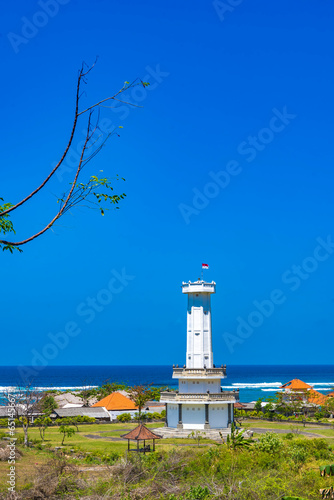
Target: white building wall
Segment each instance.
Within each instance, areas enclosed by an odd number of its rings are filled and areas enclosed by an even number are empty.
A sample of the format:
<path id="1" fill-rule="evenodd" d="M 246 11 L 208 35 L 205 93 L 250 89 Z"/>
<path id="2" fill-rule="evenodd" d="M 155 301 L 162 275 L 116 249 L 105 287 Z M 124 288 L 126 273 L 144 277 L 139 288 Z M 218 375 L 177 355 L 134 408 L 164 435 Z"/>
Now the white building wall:
<path id="1" fill-rule="evenodd" d="M 194 405 L 186 404 L 182 406 L 182 415 L 183 429 L 195 430 L 198 429 L 204 429 L 205 419 L 205 405 Z"/>
<path id="2" fill-rule="evenodd" d="M 178 405 L 176 404 L 169 404 L 169 403 L 166 405 L 167 409 L 167 421 L 168 427 L 175 428 L 177 427 L 178 421 Z"/>
<path id="3" fill-rule="evenodd" d="M 226 428 L 228 425 L 228 405 L 226 404 L 224 405 L 209 405 L 209 422 L 210 428 Z"/>
<path id="4" fill-rule="evenodd" d="M 221 391 L 220 380 L 212 380 L 208 379 L 202 380 L 189 380 L 179 379 L 179 393 L 192 393 L 202 394 L 208 391 L 211 393 L 220 393 Z"/>

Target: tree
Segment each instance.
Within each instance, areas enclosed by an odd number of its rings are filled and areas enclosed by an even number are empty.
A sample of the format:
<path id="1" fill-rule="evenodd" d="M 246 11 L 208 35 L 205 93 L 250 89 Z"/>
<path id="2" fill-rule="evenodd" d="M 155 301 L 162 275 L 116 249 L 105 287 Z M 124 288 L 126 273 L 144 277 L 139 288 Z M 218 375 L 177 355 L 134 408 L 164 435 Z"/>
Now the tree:
<path id="1" fill-rule="evenodd" d="M 332 415 L 334 415 L 334 397 L 327 397 L 325 401 L 322 405 L 321 408 L 321 412 L 323 415 L 324 416 L 328 417 Z"/>
<path id="2" fill-rule="evenodd" d="M 197 445 L 199 448 L 201 439 L 203 439 L 206 434 L 205 432 L 203 433 L 199 432 L 201 431 L 195 430 L 197 431 L 192 431 L 188 436 L 188 438 L 193 438 L 197 443 Z"/>
<path id="3" fill-rule="evenodd" d="M 28 447 L 29 445 L 28 432 L 30 424 L 36 414 L 41 412 L 41 401 L 43 397 L 43 393 L 37 391 L 30 386 L 32 385 L 28 385 L 24 387 L 18 386 L 15 390 L 15 392 L 10 393 L 8 392 L 4 394 L 5 398 L 13 407 L 17 418 L 21 424 L 24 432 L 24 446 Z"/>
<path id="4" fill-rule="evenodd" d="M 43 417 L 37 417 L 39 418 L 35 419 L 34 424 L 38 426 L 39 428 L 39 430 L 42 441 L 44 441 L 45 431 L 48 427 L 48 426 L 52 424 L 52 421 L 50 417 L 45 416 Z"/>
<path id="5" fill-rule="evenodd" d="M 258 411 L 256 412 L 262 411 L 262 404 L 263 398 L 259 398 L 255 404 L 254 406 L 254 410 Z"/>
<path id="6" fill-rule="evenodd" d="M 95 395 L 96 391 L 94 387 L 92 387 L 92 385 L 88 383 L 84 380 L 82 383 L 82 390 L 78 393 L 75 395 L 81 398 L 84 407 L 89 407 L 90 405 L 90 401 L 91 397 Z"/>
<path id="7" fill-rule="evenodd" d="M 141 419 L 141 411 L 146 402 L 151 399 L 152 396 L 151 387 L 150 385 L 137 385 L 139 386 L 134 386 L 130 389 L 129 394 L 130 399 L 133 401 L 138 408 L 138 421 L 142 420 Z"/>
<path id="8" fill-rule="evenodd" d="M 150 392 L 151 392 L 150 399 L 154 401 L 160 401 L 161 392 L 162 392 L 168 389 L 168 387 L 166 386 L 164 387 L 151 387 Z"/>
<path id="9" fill-rule="evenodd" d="M 292 415 L 296 413 L 300 413 L 303 407 L 303 403 L 299 394 L 295 395 L 291 395 L 290 399 L 284 400 L 284 393 L 276 393 L 276 399 L 268 398 L 275 408 L 275 411 L 282 414 L 286 416 Z"/>
<path id="10" fill-rule="evenodd" d="M 57 402 L 56 402 L 54 397 L 51 394 L 45 393 L 42 398 L 40 402 L 41 411 L 47 416 L 49 416 L 58 406 Z"/>
<path id="11" fill-rule="evenodd" d="M 75 430 L 73 427 L 70 427 L 66 425 L 61 425 L 59 429 L 59 432 L 63 434 L 63 436 L 61 444 L 62 446 L 64 443 L 65 437 L 69 437 L 68 438 L 75 434 L 76 431 Z"/>
<path id="12" fill-rule="evenodd" d="M 99 388 L 95 389 L 95 393 L 99 398 L 103 398 L 114 392 L 122 390 L 125 391 L 129 390 L 129 386 L 127 384 L 123 383 L 111 382 L 107 379 Z"/>
<path id="13" fill-rule="evenodd" d="M 89 106 L 85 109 L 80 110 L 80 101 L 84 93 L 82 89 L 83 85 L 87 83 L 86 77 L 95 65 L 95 63 L 90 67 L 83 63 L 78 75 L 76 92 L 74 117 L 67 145 L 59 161 L 42 182 L 29 194 L 23 199 L 14 204 L 6 202 L 0 197 L 0 234 L 16 234 L 11 218 L 12 212 L 24 205 L 33 197 L 41 191 L 61 166 L 68 155 L 81 116 L 86 118 L 86 131 L 75 173 L 70 184 L 69 190 L 61 195 L 58 200 L 59 208 L 55 216 L 48 222 L 46 226 L 37 232 L 19 241 L 8 240 L 0 238 L 0 248 L 8 250 L 12 253 L 14 249 L 21 251 L 21 247 L 39 237 L 47 231 L 67 212 L 74 207 L 85 202 L 89 207 L 98 209 L 103 216 L 109 204 L 116 205 L 125 198 L 125 193 L 114 194 L 110 179 L 91 176 L 84 182 L 80 181 L 84 167 L 97 155 L 110 137 L 114 135 L 119 136 L 117 126 L 102 139 L 99 127 L 99 112 L 101 107 L 116 107 L 123 103 L 133 106 L 138 106 L 122 98 L 122 94 L 126 93 L 131 88 L 140 84 L 145 87 L 150 84 L 137 79 L 131 83 L 126 81 L 122 87 L 113 95 L 103 99 Z M 97 109 L 97 115 L 93 122 L 93 111 Z M 116 176 L 115 181 L 126 180 Z"/>

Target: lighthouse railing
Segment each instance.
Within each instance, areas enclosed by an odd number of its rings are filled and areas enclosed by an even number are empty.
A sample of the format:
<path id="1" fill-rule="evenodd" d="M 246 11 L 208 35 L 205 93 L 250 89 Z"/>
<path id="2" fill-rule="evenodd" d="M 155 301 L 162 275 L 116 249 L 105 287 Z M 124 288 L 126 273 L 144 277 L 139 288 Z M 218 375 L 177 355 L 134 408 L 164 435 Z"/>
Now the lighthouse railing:
<path id="1" fill-rule="evenodd" d="M 168 400 L 172 400 L 176 402 L 179 401 L 188 401 L 201 400 L 206 401 L 211 400 L 232 401 L 239 400 L 239 390 L 234 390 L 232 391 L 223 391 L 219 393 L 189 393 L 167 392 L 162 392 L 161 395 L 160 401 Z"/>

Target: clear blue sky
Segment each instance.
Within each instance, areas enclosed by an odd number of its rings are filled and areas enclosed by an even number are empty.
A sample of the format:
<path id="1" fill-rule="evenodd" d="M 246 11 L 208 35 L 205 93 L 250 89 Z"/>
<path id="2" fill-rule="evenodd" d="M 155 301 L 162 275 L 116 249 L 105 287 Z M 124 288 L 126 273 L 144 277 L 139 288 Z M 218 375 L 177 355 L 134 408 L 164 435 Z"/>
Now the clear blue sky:
<path id="1" fill-rule="evenodd" d="M 98 54 L 98 64 L 89 77 L 83 106 L 113 93 L 126 81 L 138 77 L 150 81 L 150 89 L 132 94 L 132 100 L 143 108 L 104 110 L 101 117 L 122 128 L 121 138 L 113 138 L 89 167 L 88 174 L 122 175 L 127 196 L 119 209 L 104 216 L 81 208 L 63 218 L 49 233 L 24 248 L 24 254 L 1 253 L 1 361 L 2 365 L 31 364 L 44 352 L 47 364 L 169 364 L 185 362 L 186 297 L 181 294 L 180 282 L 198 279 L 202 261 L 211 265 L 204 277 L 217 283 L 217 294 L 212 298 L 214 362 L 230 364 L 287 363 L 330 363 L 333 346 L 334 267 L 333 186 L 333 33 L 334 7 L 332 2 L 243 0 L 228 8 L 210 1 L 106 1 L 68 0 L 45 2 L 28 1 L 7 2 L 2 11 L 1 27 L 2 79 L 2 168 L 0 196 L 13 203 L 25 196 L 42 180 L 63 151 L 71 127 L 77 71 L 83 60 L 91 64 Z M 14 214 L 13 220 L 20 239 L 43 227 L 57 209 L 56 200 L 72 179 L 70 170 L 53 179 L 42 194 Z M 73 147 L 82 139 L 83 121 Z"/>

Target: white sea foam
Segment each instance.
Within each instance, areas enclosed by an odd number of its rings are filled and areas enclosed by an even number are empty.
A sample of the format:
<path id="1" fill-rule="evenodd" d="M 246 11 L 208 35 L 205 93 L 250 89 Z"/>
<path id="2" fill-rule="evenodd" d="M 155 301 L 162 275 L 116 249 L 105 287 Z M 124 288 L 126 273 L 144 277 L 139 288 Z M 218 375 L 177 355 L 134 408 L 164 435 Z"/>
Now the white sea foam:
<path id="1" fill-rule="evenodd" d="M 261 391 L 265 391 L 270 392 L 268 391 L 275 392 L 283 392 L 283 390 L 278 388 L 262 388 Z"/>
<path id="2" fill-rule="evenodd" d="M 334 382 L 317 382 L 315 383 L 311 382 L 307 382 L 308 384 L 313 386 L 318 385 L 325 386 L 334 387 Z"/>
<path id="3" fill-rule="evenodd" d="M 222 386 L 223 388 L 228 389 L 234 389 L 238 388 L 247 389 L 247 388 L 252 389 L 263 388 L 267 387 L 270 388 L 275 387 L 279 387 L 283 384 L 280 382 L 276 382 L 268 383 L 270 382 L 254 383 L 245 383 L 239 382 L 241 383 L 234 383 L 230 386 Z"/>
<path id="4" fill-rule="evenodd" d="M 92 385 L 84 386 L 86 385 L 82 386 L 62 386 L 56 387 L 58 386 L 42 387 L 35 387 L 36 390 L 80 390 L 84 388 L 87 389 L 95 388 L 99 387 L 96 385 Z"/>
<path id="5" fill-rule="evenodd" d="M 53 390 L 65 391 L 68 390 L 82 390 L 83 388 L 87 389 L 96 388 L 99 386 L 95 385 L 91 385 L 89 386 L 59 386 L 35 387 L 31 387 L 32 390 L 40 391 Z M 17 392 L 20 390 L 24 390 L 25 388 L 26 387 L 19 388 L 16 386 L 0 386 L 0 392 Z"/>

